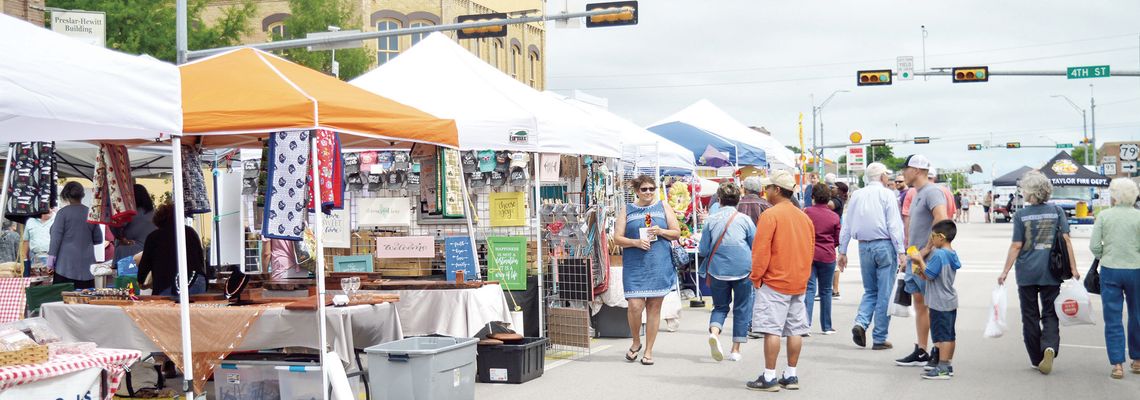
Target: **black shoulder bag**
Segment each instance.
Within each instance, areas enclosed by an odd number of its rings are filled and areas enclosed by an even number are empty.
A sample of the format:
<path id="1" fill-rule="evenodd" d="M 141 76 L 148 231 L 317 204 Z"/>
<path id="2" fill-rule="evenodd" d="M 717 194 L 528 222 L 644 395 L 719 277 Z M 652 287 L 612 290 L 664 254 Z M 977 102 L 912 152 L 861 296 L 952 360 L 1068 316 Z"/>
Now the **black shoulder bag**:
<path id="1" fill-rule="evenodd" d="M 1052 275 L 1058 280 L 1065 281 L 1073 278 L 1069 255 L 1068 247 L 1064 238 L 1064 234 L 1060 229 L 1060 220 L 1063 216 L 1064 211 L 1060 206 L 1055 206 L 1058 213 L 1058 221 L 1049 259 L 1049 268 Z"/>

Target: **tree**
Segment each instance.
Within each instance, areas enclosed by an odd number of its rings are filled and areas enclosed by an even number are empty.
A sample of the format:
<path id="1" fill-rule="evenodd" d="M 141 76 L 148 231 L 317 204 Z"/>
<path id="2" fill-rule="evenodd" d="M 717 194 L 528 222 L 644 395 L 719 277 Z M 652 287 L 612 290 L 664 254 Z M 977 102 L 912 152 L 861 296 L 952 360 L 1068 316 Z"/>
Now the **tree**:
<path id="1" fill-rule="evenodd" d="M 352 3 L 346 0 L 289 0 L 291 15 L 284 20 L 285 37 L 274 36 L 274 40 L 304 38 L 309 33 L 328 31 L 329 26 L 347 27 L 360 25 L 360 21 L 355 15 Z M 373 61 L 373 55 L 362 48 L 336 50 L 336 59 L 339 64 L 339 74 L 341 79 L 350 80 L 368 71 Z M 284 56 L 291 61 L 317 70 L 332 73 L 332 51 L 309 51 L 303 48 L 283 50 Z"/>
<path id="2" fill-rule="evenodd" d="M 1072 158 L 1082 165 L 1086 163 L 1086 155 L 1091 153 L 1092 158 L 1090 158 L 1092 164 L 1097 164 L 1096 153 L 1092 153 L 1092 145 L 1078 145 L 1072 150 L 1071 154 Z"/>
<path id="3" fill-rule="evenodd" d="M 965 188 L 969 187 L 967 176 L 961 172 L 953 172 L 951 173 L 943 173 L 938 176 L 938 182 L 947 184 L 953 192 Z"/>
<path id="4" fill-rule="evenodd" d="M 128 1 L 118 0 L 47 0 L 46 6 L 56 8 L 106 12 L 106 31 L 108 48 L 132 54 L 147 54 L 158 59 L 173 62 L 176 58 L 175 0 Z M 209 26 L 203 21 L 202 14 L 210 0 L 188 0 L 188 48 L 193 49 L 203 49 L 230 46 L 240 43 L 240 38 L 250 30 L 250 21 L 257 11 L 253 0 L 243 0 L 222 9 L 222 17 Z"/>

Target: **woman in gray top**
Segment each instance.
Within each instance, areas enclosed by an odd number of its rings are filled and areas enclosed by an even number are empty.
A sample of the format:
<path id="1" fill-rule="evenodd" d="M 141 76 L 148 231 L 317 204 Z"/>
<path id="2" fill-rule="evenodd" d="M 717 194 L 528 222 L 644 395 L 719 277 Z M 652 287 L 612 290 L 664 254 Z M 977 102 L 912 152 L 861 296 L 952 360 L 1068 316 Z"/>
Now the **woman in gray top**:
<path id="1" fill-rule="evenodd" d="M 128 223 L 121 227 L 111 229 L 116 239 L 114 259 L 116 268 L 121 259 L 132 257 L 143 250 L 147 236 L 157 229 L 152 220 L 155 208 L 153 200 L 145 187 L 139 184 L 134 184 L 134 192 L 137 214 Z"/>
<path id="2" fill-rule="evenodd" d="M 86 223 L 89 209 L 80 203 L 85 195 L 82 185 L 76 182 L 68 182 L 61 191 L 61 197 L 68 205 L 59 210 L 51 229 L 51 243 L 48 255 L 48 265 L 55 275 L 52 284 L 67 283 L 74 283 L 76 289 L 94 288 L 94 277 L 90 271 L 91 264 L 95 263 L 94 246 L 104 241 L 100 225 Z"/>

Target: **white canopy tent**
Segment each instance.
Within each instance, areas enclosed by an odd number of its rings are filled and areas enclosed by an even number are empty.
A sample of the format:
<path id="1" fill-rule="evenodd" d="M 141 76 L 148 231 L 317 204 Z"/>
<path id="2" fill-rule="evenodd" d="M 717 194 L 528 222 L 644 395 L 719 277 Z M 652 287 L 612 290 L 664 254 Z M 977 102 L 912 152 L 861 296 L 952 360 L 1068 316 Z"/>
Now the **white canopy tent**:
<path id="1" fill-rule="evenodd" d="M 696 169 L 694 153 L 679 145 L 643 128 L 632 122 L 601 107 L 577 99 L 567 98 L 552 92 L 545 92 L 549 95 L 574 106 L 591 115 L 600 124 L 613 131 L 620 138 L 623 145 L 656 145 L 656 154 L 645 155 L 656 157 L 656 163 L 661 167 L 685 169 L 691 171 Z"/>
<path id="2" fill-rule="evenodd" d="M 518 81 L 486 63 L 441 33 L 433 33 L 391 61 L 351 82 L 358 87 L 425 111 L 441 118 L 456 119 L 459 130 L 461 150 L 497 149 L 617 157 L 621 154 L 620 143 L 612 139 L 612 131 L 596 123 L 596 119 L 580 109 L 548 96 Z M 511 136 L 519 128 L 528 130 L 526 143 Z"/>
<path id="3" fill-rule="evenodd" d="M 756 131 L 735 119 L 706 99 L 702 99 L 682 110 L 651 125 L 654 126 L 674 121 L 686 123 L 708 131 L 731 141 L 739 141 L 761 149 L 765 151 L 766 158 L 770 168 L 796 170 L 796 155 L 775 138 Z"/>
<path id="4" fill-rule="evenodd" d="M 181 132 L 182 124 L 180 79 L 177 68 L 147 56 L 135 56 L 111 51 L 84 43 L 5 15 L 0 14 L 0 67 L 0 131 L 6 141 L 18 137 L 52 140 L 97 140 L 154 139 Z"/>

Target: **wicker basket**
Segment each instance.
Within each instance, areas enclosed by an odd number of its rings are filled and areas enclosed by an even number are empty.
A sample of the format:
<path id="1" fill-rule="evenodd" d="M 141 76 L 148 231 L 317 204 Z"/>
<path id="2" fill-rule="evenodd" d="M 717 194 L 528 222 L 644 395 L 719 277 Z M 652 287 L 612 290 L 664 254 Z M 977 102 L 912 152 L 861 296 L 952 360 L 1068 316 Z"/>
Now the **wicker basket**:
<path id="1" fill-rule="evenodd" d="M 15 351 L 0 351 L 0 367 L 19 365 L 32 365 L 46 363 L 49 359 L 49 350 L 48 346 L 31 346 Z"/>
<path id="2" fill-rule="evenodd" d="M 107 295 L 83 295 L 78 292 L 62 292 L 62 299 L 65 304 L 90 304 L 90 300 L 130 300 L 129 296 Z"/>

